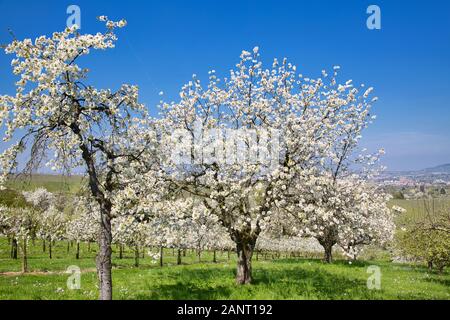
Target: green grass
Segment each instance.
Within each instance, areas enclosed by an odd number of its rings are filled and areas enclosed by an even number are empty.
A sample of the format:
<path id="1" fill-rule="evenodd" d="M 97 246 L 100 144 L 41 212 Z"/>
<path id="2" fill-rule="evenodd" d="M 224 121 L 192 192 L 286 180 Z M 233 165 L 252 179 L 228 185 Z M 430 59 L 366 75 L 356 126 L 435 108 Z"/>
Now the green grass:
<path id="1" fill-rule="evenodd" d="M 83 177 L 78 175 L 68 176 L 57 175 L 41 174 L 37 174 L 30 177 L 26 176 L 13 177 L 8 181 L 7 186 L 8 188 L 23 191 L 31 191 L 37 188 L 42 187 L 46 188 L 49 192 L 56 192 L 75 193 L 79 191 L 82 185 L 85 181 Z"/>
<path id="2" fill-rule="evenodd" d="M 450 198 L 448 197 L 435 199 L 433 203 L 428 200 L 424 201 L 423 199 L 395 199 L 390 201 L 389 205 L 396 205 L 406 209 L 406 212 L 401 214 L 396 217 L 396 222 L 397 226 L 407 224 L 413 221 L 419 221 L 423 219 L 426 215 L 427 210 L 429 210 L 431 214 L 436 214 L 433 211 L 433 206 L 436 213 L 443 210 L 450 210 Z"/>
<path id="3" fill-rule="evenodd" d="M 28 206 L 23 195 L 18 191 L 10 189 L 6 189 L 4 190 L 0 190 L 0 206 L 12 207 L 17 208 L 23 208 Z"/>
<path id="4" fill-rule="evenodd" d="M 114 299 L 443 299 L 450 300 L 450 275 L 448 270 L 442 275 L 428 271 L 424 266 L 389 263 L 386 254 L 377 249 L 367 250 L 363 257 L 374 261 L 349 263 L 341 260 L 329 265 L 323 264 L 319 259 L 293 259 L 261 260 L 253 262 L 253 284 L 249 286 L 237 286 L 234 282 L 235 262 L 234 257 L 229 261 L 226 253 L 217 253 L 218 263 L 212 263 L 212 253 L 206 252 L 202 254 L 202 263 L 198 262 L 195 253 L 189 252 L 183 259 L 183 265 L 176 266 L 176 257 L 169 248 L 165 250 L 163 267 L 148 257 L 140 260 L 140 267 L 134 267 L 134 253 L 128 249 L 123 259 L 118 259 L 118 251 L 114 246 L 113 259 Z M 67 242 L 59 242 L 53 249 L 53 259 L 48 259 L 48 252 L 42 252 L 42 244 L 39 240 L 29 246 L 29 274 L 20 274 L 22 261 L 9 258 L 9 246 L 7 240 L 0 238 L 0 299 L 97 299 L 95 264 L 96 245 L 92 245 L 90 251 L 84 243 L 81 247 L 81 259 L 75 259 L 75 247 L 70 247 L 67 253 Z M 29 179 L 12 180 L 9 184 L 10 190 L 0 192 L 0 204 L 11 206 L 23 206 L 24 202 L 18 193 L 12 190 L 32 190 L 38 187 L 43 187 L 52 192 L 77 193 L 83 182 L 82 178 L 77 176 L 67 178 L 49 175 L 36 175 Z M 423 215 L 423 200 L 393 200 L 391 204 L 402 206 L 409 211 L 396 219 L 399 224 Z M 368 276 L 367 269 L 368 265 L 376 265 L 380 267 L 382 275 L 381 290 L 368 290 L 366 284 Z M 63 272 L 71 265 L 79 266 L 82 271 L 80 290 L 68 290 L 66 282 L 69 275 Z M 444 205 L 448 205 L 450 200 L 445 198 Z"/>
<path id="5" fill-rule="evenodd" d="M 149 258 L 141 259 L 140 267 L 134 267 L 133 251 L 127 250 L 124 258 L 119 260 L 117 249 L 113 254 L 114 299 L 450 299 L 450 275 L 448 271 L 442 275 L 428 272 L 424 266 L 396 264 L 385 261 L 361 262 L 350 263 L 343 261 L 337 261 L 331 265 L 327 265 L 316 259 L 290 259 L 264 260 L 254 261 L 253 269 L 254 283 L 248 286 L 237 286 L 234 281 L 235 260 L 228 261 L 226 253 L 217 253 L 218 263 L 212 263 L 212 256 L 210 252 L 202 254 L 202 263 L 198 263 L 195 254 L 189 251 L 181 266 L 175 265 L 176 258 L 170 249 L 166 249 L 164 255 L 165 266 L 161 267 Z M 20 260 L 9 259 L 9 246 L 6 239 L 0 239 L 0 274 L 0 299 L 97 299 L 95 264 L 95 245 L 89 253 L 84 243 L 81 253 L 82 259 L 78 260 L 74 259 L 74 247 L 67 254 L 67 242 L 59 242 L 54 249 L 54 258 L 50 260 L 42 251 L 41 242 L 37 240 L 34 246 L 30 246 L 30 256 L 29 260 L 30 274 L 5 274 L 3 272 L 20 271 Z M 69 275 L 63 273 L 69 265 L 78 265 L 82 270 L 80 290 L 68 290 L 66 284 Z M 370 264 L 380 266 L 382 275 L 381 290 L 368 290 L 366 284 L 368 277 L 367 268 Z"/>

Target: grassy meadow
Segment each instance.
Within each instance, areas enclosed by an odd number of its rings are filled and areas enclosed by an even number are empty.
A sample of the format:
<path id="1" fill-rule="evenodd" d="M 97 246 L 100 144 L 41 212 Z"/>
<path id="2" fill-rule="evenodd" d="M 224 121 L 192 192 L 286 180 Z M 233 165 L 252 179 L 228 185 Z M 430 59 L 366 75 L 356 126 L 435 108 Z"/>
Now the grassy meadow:
<path id="1" fill-rule="evenodd" d="M 77 175 L 67 176 L 58 175 L 42 174 L 37 174 L 30 177 L 28 176 L 20 176 L 11 178 L 7 185 L 7 187 L 14 190 L 27 191 L 31 191 L 37 188 L 42 187 L 46 188 L 50 192 L 77 193 L 80 189 L 83 183 L 85 178 L 82 176 Z"/>
<path id="2" fill-rule="evenodd" d="M 390 262 L 388 252 L 368 248 L 361 261 L 350 262 L 340 259 L 330 265 L 324 264 L 318 257 L 290 258 L 259 255 L 258 261 L 254 256 L 253 267 L 254 284 L 247 286 L 237 286 L 234 281 L 236 259 L 233 254 L 228 258 L 228 252 L 217 252 L 217 263 L 213 263 L 213 252 L 203 252 L 200 263 L 195 252 L 187 250 L 186 256 L 182 256 L 182 265 L 176 265 L 177 256 L 172 249 L 164 249 L 163 268 L 147 254 L 139 259 L 139 267 L 135 267 L 134 251 L 127 249 L 122 259 L 119 258 L 118 248 L 113 246 L 113 261 L 114 299 L 121 299 L 443 299 L 450 300 L 450 273 L 448 269 L 442 274 L 431 272 L 422 264 L 398 264 Z M 39 239 L 29 243 L 28 264 L 30 273 L 21 275 L 21 253 L 19 247 L 19 260 L 10 259 L 10 246 L 7 239 L 0 237 L 0 300 L 13 299 L 97 299 L 95 263 L 96 245 L 81 244 L 81 259 L 75 259 L 75 245 L 64 241 L 58 242 L 53 246 L 53 259 L 48 258 L 48 249 L 44 253 L 42 243 Z M 80 176 L 69 177 L 38 175 L 30 179 L 17 179 L 11 182 L 8 190 L 0 192 L 0 204 L 20 206 L 24 204 L 17 190 L 32 190 L 38 187 L 44 187 L 53 192 L 60 191 L 70 194 L 78 193 L 84 180 Z M 390 203 L 401 206 L 409 211 L 396 218 L 399 224 L 423 214 L 423 202 L 419 200 L 394 200 Z M 75 265 L 81 269 L 81 290 L 69 290 L 66 283 L 70 274 L 65 273 L 68 267 Z M 366 285 L 369 274 L 367 268 L 372 265 L 380 266 L 381 276 L 381 290 L 369 290 Z M 448 205 L 450 200 L 441 200 L 443 205 Z"/>
<path id="3" fill-rule="evenodd" d="M 182 258 L 182 265 L 176 265 L 176 257 L 170 248 L 164 251 L 164 264 L 161 268 L 158 262 L 149 257 L 141 258 L 139 267 L 134 267 L 134 252 L 127 250 L 123 258 L 119 260 L 118 251 L 114 246 L 113 260 L 114 298 L 119 299 L 450 299 L 450 274 L 448 270 L 443 274 L 428 271 L 423 265 L 394 264 L 386 260 L 376 261 L 357 261 L 352 263 L 342 260 L 337 261 L 330 265 L 325 264 L 318 259 L 296 258 L 282 258 L 274 259 L 260 255 L 258 261 L 254 260 L 254 283 L 249 286 L 237 286 L 234 282 L 235 262 L 233 254 L 229 261 L 227 252 L 217 253 L 217 263 L 212 263 L 212 252 L 204 252 L 199 263 L 194 252 L 189 251 Z M 53 259 L 48 259 L 48 252 L 43 252 L 41 242 L 36 240 L 34 246 L 30 242 L 29 274 L 20 274 L 21 260 L 14 260 L 9 257 L 9 245 L 7 239 L 0 239 L 0 299 L 97 299 L 95 264 L 94 260 L 96 248 L 92 244 L 89 252 L 86 244 L 82 244 L 80 260 L 75 259 L 75 248 L 64 242 L 57 243 L 53 250 Z M 68 290 L 66 283 L 69 275 L 64 271 L 73 264 L 81 268 L 81 290 Z M 367 289 L 367 280 L 370 275 L 367 271 L 369 265 L 379 266 L 381 273 L 381 290 L 371 290 Z"/>
<path id="4" fill-rule="evenodd" d="M 442 210 L 450 211 L 450 197 L 444 197 L 440 198 L 437 198 L 430 201 L 429 200 L 425 201 L 421 199 L 395 199 L 390 201 L 389 206 L 396 205 L 406 209 L 406 212 L 398 215 L 395 219 L 397 226 L 401 226 L 412 222 L 419 221 L 425 218 L 427 211 L 432 215 Z"/>

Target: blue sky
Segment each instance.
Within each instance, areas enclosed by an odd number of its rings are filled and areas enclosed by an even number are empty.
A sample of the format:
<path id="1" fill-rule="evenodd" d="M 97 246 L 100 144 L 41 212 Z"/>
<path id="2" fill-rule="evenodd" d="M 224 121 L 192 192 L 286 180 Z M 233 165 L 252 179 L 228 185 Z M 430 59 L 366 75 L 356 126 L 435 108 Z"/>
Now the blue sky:
<path id="1" fill-rule="evenodd" d="M 160 98 L 157 93 L 164 90 L 166 99 L 176 99 L 180 87 L 195 73 L 205 80 L 208 70 L 214 69 L 223 75 L 236 63 L 242 50 L 259 46 L 264 61 L 286 57 L 306 76 L 318 77 L 322 69 L 331 69 L 333 65 L 341 65 L 341 80 L 353 79 L 354 83 L 363 83 L 375 87 L 375 92 L 379 99 L 374 110 L 378 117 L 375 123 L 365 132 L 363 143 L 371 149 L 385 148 L 387 153 L 383 161 L 391 170 L 416 169 L 450 162 L 450 2 L 446 0 L 410 1 L 365 1 L 361 0 L 327 1 L 205 1 L 20 1 L 0 0 L 0 43 L 7 43 L 11 39 L 6 29 L 11 28 L 19 39 L 48 35 L 65 27 L 67 17 L 66 10 L 69 5 L 76 4 L 81 8 L 81 32 L 91 33 L 103 30 L 96 17 L 103 14 L 115 20 L 125 18 L 129 24 L 125 29 L 119 31 L 119 41 L 116 49 L 94 54 L 86 60 L 86 65 L 92 67 L 91 82 L 100 87 L 116 88 L 122 83 L 138 84 L 141 90 L 141 100 L 153 111 Z M 11 75 L 10 58 L 2 53 L 0 57 L 0 94 L 12 93 L 14 79 Z M 381 8 L 381 30 L 369 30 L 366 26 L 367 8 L 372 3 Z"/>

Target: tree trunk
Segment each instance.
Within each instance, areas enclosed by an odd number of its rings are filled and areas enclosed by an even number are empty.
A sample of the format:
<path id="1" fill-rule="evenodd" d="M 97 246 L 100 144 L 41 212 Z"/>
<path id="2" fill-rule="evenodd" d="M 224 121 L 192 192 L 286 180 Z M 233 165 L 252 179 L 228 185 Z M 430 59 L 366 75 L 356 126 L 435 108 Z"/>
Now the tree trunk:
<path id="1" fill-rule="evenodd" d="M 67 244 L 67 254 L 69 254 L 70 250 L 70 241 L 68 241 Z"/>
<path id="2" fill-rule="evenodd" d="M 160 267 L 163 267 L 163 248 L 161 245 L 160 250 Z"/>
<path id="3" fill-rule="evenodd" d="M 332 249 L 333 245 L 330 243 L 326 244 L 325 243 L 324 250 L 324 259 L 323 257 L 324 262 L 328 263 L 332 263 Z"/>
<path id="4" fill-rule="evenodd" d="M 112 253 L 111 242 L 112 244 L 111 216 L 112 204 L 110 200 L 103 190 L 110 194 L 114 189 L 112 178 L 114 173 L 112 168 L 108 168 L 105 178 L 105 182 L 102 187 L 97 173 L 95 153 L 89 146 L 83 135 L 78 122 L 81 111 L 79 107 L 75 113 L 75 120 L 70 124 L 70 128 L 75 135 L 80 139 L 79 147 L 82 152 L 81 155 L 86 165 L 89 178 L 89 187 L 92 195 L 100 207 L 100 229 L 98 237 L 98 251 L 96 259 L 96 263 L 99 285 L 99 300 L 112 300 L 112 263 L 111 259 Z M 108 160 L 112 160 L 109 153 L 107 153 Z M 90 243 L 88 243 L 88 248 L 90 251 Z"/>
<path id="5" fill-rule="evenodd" d="M 229 262 L 230 258 L 230 249 L 228 249 L 227 252 L 227 259 Z"/>
<path id="6" fill-rule="evenodd" d="M 439 266 L 438 264 L 438 270 L 440 275 L 442 275 L 444 273 L 444 269 L 445 265 L 444 264 L 440 264 Z"/>
<path id="7" fill-rule="evenodd" d="M 324 249 L 324 256 L 323 261 L 326 263 L 331 263 L 332 261 L 332 248 L 337 242 L 337 231 L 334 229 L 326 229 L 324 233 L 323 237 L 317 238 L 317 239 L 320 244 Z"/>
<path id="8" fill-rule="evenodd" d="M 236 284 L 250 284 L 252 280 L 252 257 L 256 241 L 256 237 L 250 239 L 244 236 L 238 235 L 235 239 L 236 243 L 237 261 Z"/>
<path id="9" fill-rule="evenodd" d="M 134 262 L 135 267 L 139 267 L 139 247 L 137 246 L 135 246 L 135 264 Z"/>
<path id="10" fill-rule="evenodd" d="M 52 259 L 52 241 L 49 241 L 49 258 Z"/>
<path id="11" fill-rule="evenodd" d="M 80 259 L 80 241 L 77 241 L 77 251 L 75 255 L 75 259 L 78 259 L 76 260 Z"/>
<path id="12" fill-rule="evenodd" d="M 18 246 L 17 239 L 15 238 L 12 239 L 11 248 L 11 258 L 14 259 L 18 259 Z"/>
<path id="13" fill-rule="evenodd" d="M 184 249 L 183 250 L 183 257 L 186 257 L 186 251 L 188 250 Z"/>
<path id="14" fill-rule="evenodd" d="M 119 244 L 119 259 L 123 259 L 123 245 L 121 244 Z"/>
<path id="15" fill-rule="evenodd" d="M 28 272 L 28 268 L 27 251 L 27 239 L 26 236 L 23 240 L 23 244 L 22 257 L 22 271 L 23 273 L 27 273 Z"/>
<path id="16" fill-rule="evenodd" d="M 198 250 L 197 253 L 198 258 L 198 262 L 201 263 L 201 250 Z"/>
<path id="17" fill-rule="evenodd" d="M 99 300 L 112 300 L 112 263 L 111 259 L 112 251 L 111 245 L 112 241 L 111 222 L 109 215 L 110 210 L 106 209 L 103 209 L 101 215 L 102 222 L 102 226 L 99 235 L 99 250 L 96 259 L 96 263 L 98 276 L 99 286 Z"/>
<path id="18" fill-rule="evenodd" d="M 216 250 L 213 250 L 213 263 L 217 263 L 216 254 Z"/>
<path id="19" fill-rule="evenodd" d="M 45 238 L 42 242 L 42 249 L 45 254 L 46 251 L 46 243 Z"/>
<path id="20" fill-rule="evenodd" d="M 433 262 L 432 261 L 428 261 L 427 266 L 428 264 L 428 270 L 431 271 L 432 271 L 433 267 Z"/>
<path id="21" fill-rule="evenodd" d="M 182 261 L 181 254 L 181 249 L 178 249 L 177 261 L 177 265 L 181 265 Z"/>

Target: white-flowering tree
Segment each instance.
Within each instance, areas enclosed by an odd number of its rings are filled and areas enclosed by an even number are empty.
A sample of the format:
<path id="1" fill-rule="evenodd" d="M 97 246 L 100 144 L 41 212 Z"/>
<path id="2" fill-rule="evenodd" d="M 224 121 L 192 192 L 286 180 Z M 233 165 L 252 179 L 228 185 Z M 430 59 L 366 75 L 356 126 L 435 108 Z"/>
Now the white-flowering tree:
<path id="1" fill-rule="evenodd" d="M 288 233 L 317 239 L 324 250 L 324 261 L 330 263 L 332 259 L 332 249 L 337 243 L 349 257 L 356 258 L 363 245 L 376 244 L 383 245 L 392 240 L 395 228 L 393 220 L 394 210 L 390 210 L 386 204 L 391 197 L 368 179 L 379 172 L 374 168 L 384 150 L 375 155 L 356 154 L 361 132 L 370 121 L 367 117 L 359 117 L 334 131 L 335 139 L 333 146 L 329 152 L 329 157 L 321 160 L 318 165 L 309 170 L 305 170 L 297 176 L 298 183 L 292 184 L 288 191 L 287 200 L 281 208 L 281 219 L 283 230 Z"/>
<path id="2" fill-rule="evenodd" d="M 395 211 L 389 208 L 387 204 L 391 197 L 372 185 L 364 185 L 359 184 L 357 191 L 361 193 L 353 201 L 358 210 L 351 210 L 346 225 L 343 229 L 339 238 L 339 245 L 343 250 L 345 255 L 352 259 L 356 259 L 365 246 L 370 245 L 377 245 L 385 248 L 393 241 L 395 232 L 395 226 L 394 219 Z"/>
<path id="3" fill-rule="evenodd" d="M 5 206 L 1 205 L 0 206 L 0 235 L 7 237 L 11 242 L 11 247 L 10 256 L 13 260 L 18 258 L 18 247 L 17 238 L 12 227 L 11 213 L 11 209 Z"/>
<path id="4" fill-rule="evenodd" d="M 320 251 L 321 247 L 315 239 L 306 239 L 302 237 L 286 235 L 281 232 L 274 234 L 271 232 L 264 232 L 258 239 L 255 250 L 261 253 L 270 253 L 279 255 L 280 253 L 303 254 L 313 254 Z"/>
<path id="5" fill-rule="evenodd" d="M 371 105 L 378 98 L 369 98 L 373 89 L 369 88 L 362 93 L 353 85 L 351 79 L 341 86 L 336 83 L 339 67 L 335 67 L 328 85 L 323 85 L 329 90 L 321 93 L 325 98 L 317 103 L 325 105 L 325 115 L 319 122 L 330 130 L 322 131 L 319 136 L 313 139 L 314 143 L 326 146 L 310 158 L 309 166 L 297 162 L 295 174 L 286 186 L 282 199 L 275 201 L 275 206 L 279 211 L 279 218 L 285 231 L 316 238 L 324 248 L 325 253 L 324 260 L 328 262 L 332 261 L 332 247 L 339 243 L 346 253 L 354 257 L 359 246 L 377 241 L 382 243 L 392 238 L 393 230 L 392 214 L 387 205 L 388 197 L 384 192 L 367 181 L 378 172 L 375 167 L 383 150 L 373 156 L 358 148 L 363 131 L 375 118 L 371 113 Z M 323 70 L 323 77 L 328 79 L 328 74 Z"/>
<path id="6" fill-rule="evenodd" d="M 58 210 L 55 206 L 57 202 L 57 199 L 55 195 L 44 188 L 38 188 L 33 191 L 27 191 L 21 192 L 26 202 L 35 210 L 36 210 L 36 214 L 42 217 L 40 221 L 39 232 L 35 235 L 42 239 L 43 243 L 43 251 L 46 252 L 46 244 L 49 239 L 43 234 L 50 232 L 49 237 L 52 237 L 51 222 L 46 222 L 43 216 L 45 214 L 52 220 L 51 216 L 57 212 L 52 210 L 52 213 L 46 213 L 52 206 L 54 210 Z M 49 253 L 50 259 L 52 255 L 51 248 L 53 243 L 49 243 Z"/>
<path id="7" fill-rule="evenodd" d="M 139 261 L 140 249 L 143 253 L 148 239 L 148 233 L 149 226 L 147 222 L 137 220 L 134 216 L 121 216 L 113 220 L 113 242 L 120 245 L 125 245 L 129 246 L 134 249 L 135 257 L 135 267 L 139 267 Z"/>
<path id="8" fill-rule="evenodd" d="M 6 235 L 6 231 L 8 226 L 7 221 L 7 217 L 6 213 L 8 209 L 8 208 L 4 206 L 0 206 L 0 234 L 5 235 Z"/>
<path id="9" fill-rule="evenodd" d="M 270 68 L 263 68 L 257 48 L 251 52 L 243 51 L 239 62 L 228 78 L 221 80 L 211 70 L 208 85 L 202 86 L 197 76 L 181 89 L 179 102 L 160 104 L 164 115 L 160 125 L 172 138 L 164 143 L 164 169 L 177 188 L 202 199 L 203 204 L 227 231 L 235 244 L 238 257 L 236 282 L 242 284 L 251 283 L 251 261 L 257 237 L 276 214 L 277 208 L 283 207 L 290 202 L 290 190 L 302 182 L 299 177 L 304 171 L 318 166 L 333 156 L 332 148 L 342 128 L 351 123 L 370 117 L 369 110 L 372 101 L 367 99 L 371 89 L 362 94 L 349 82 L 339 85 L 334 76 L 329 78 L 325 72 L 317 79 L 306 78 L 297 72 L 296 67 L 284 59 L 281 63 L 275 60 Z"/>
<path id="10" fill-rule="evenodd" d="M 162 243 L 166 247 L 171 247 L 177 250 L 177 263 L 179 266 L 182 262 L 182 250 L 186 250 L 188 248 L 193 248 L 194 246 L 195 231 L 190 217 L 193 209 L 192 198 L 181 199 L 167 200 L 160 203 L 155 208 L 157 211 L 157 218 L 155 218 L 152 225 L 154 230 L 159 230 L 152 235 L 158 237 L 161 245 Z"/>
<path id="11" fill-rule="evenodd" d="M 79 65 L 80 58 L 87 55 L 93 50 L 101 50 L 113 48 L 117 39 L 114 30 L 126 25 L 126 21 L 113 22 L 103 16 L 99 19 L 106 22 L 107 29 L 104 33 L 90 34 L 79 34 L 75 26 L 60 32 L 54 32 L 51 37 L 43 36 L 36 39 L 15 40 L 6 47 L 6 53 L 15 55 L 12 61 L 13 71 L 19 78 L 16 84 L 16 95 L 0 95 L 0 123 L 6 127 L 3 139 L 13 144 L 0 155 L 0 163 L 3 183 L 17 166 L 17 156 L 29 146 L 31 151 L 26 167 L 30 172 L 40 166 L 45 159 L 50 158 L 46 163 L 56 170 L 68 170 L 75 168 L 84 167 L 88 176 L 88 182 L 91 195 L 99 205 L 100 217 L 99 250 L 96 261 L 98 272 L 100 299 L 112 299 L 111 260 L 111 243 L 112 239 L 111 226 L 114 193 L 123 188 L 126 182 L 137 176 L 136 169 L 143 154 L 151 152 L 152 131 L 146 129 L 148 122 L 146 108 L 138 102 L 138 86 L 124 84 L 116 91 L 108 89 L 97 89 L 87 83 L 89 70 Z M 146 164 L 138 170 L 145 170 L 151 162 L 147 160 Z"/>
<path id="12" fill-rule="evenodd" d="M 27 251 L 28 247 L 28 240 L 35 235 L 38 225 L 39 217 L 36 216 L 35 211 L 28 208 L 12 208 L 0 207 L 0 234 L 5 235 L 14 241 L 22 248 L 22 272 L 24 273 L 28 272 L 28 255 Z"/>
<path id="13" fill-rule="evenodd" d="M 48 191 L 44 188 L 37 188 L 36 190 L 32 191 L 25 191 L 22 193 L 26 201 L 36 209 L 42 212 L 48 210 L 51 206 L 55 204 L 56 200 L 56 198 L 54 194 Z"/>
<path id="14" fill-rule="evenodd" d="M 192 213 L 189 217 L 191 227 L 190 240 L 192 247 L 196 249 L 198 257 L 198 261 L 201 262 L 201 252 L 207 250 L 213 250 L 213 262 L 217 262 L 216 257 L 216 251 L 221 249 L 227 245 L 227 239 L 229 243 L 231 240 L 224 227 L 219 223 L 216 215 L 211 214 L 209 210 L 201 203 L 193 206 Z"/>
<path id="15" fill-rule="evenodd" d="M 217 223 L 217 216 L 211 214 L 202 203 L 201 199 L 185 194 L 184 197 L 159 202 L 154 208 L 156 215 L 153 219 L 152 223 L 153 229 L 159 230 L 152 235 L 158 237 L 165 247 L 173 248 L 177 250 L 177 264 L 181 264 L 182 256 L 182 251 L 189 249 L 195 249 L 197 253 L 198 261 L 201 262 L 201 253 L 205 250 L 213 250 L 213 261 L 216 262 L 216 250 L 228 249 L 232 243 L 226 230 L 221 225 Z M 155 239 L 150 240 L 155 242 Z"/>
<path id="16" fill-rule="evenodd" d="M 121 177 L 126 186 L 115 194 L 113 201 L 113 209 L 112 214 L 118 221 L 114 222 L 113 233 L 113 241 L 119 245 L 120 254 L 122 254 L 123 246 L 128 245 L 133 247 L 135 252 L 135 264 L 139 265 L 139 251 L 142 247 L 142 255 L 146 246 L 159 246 L 161 254 L 160 261 L 162 265 L 162 247 L 166 242 L 159 226 L 159 213 L 162 202 L 161 196 L 165 194 L 164 181 L 157 178 L 158 175 L 155 169 L 159 167 L 159 163 L 155 162 L 151 164 L 151 171 L 144 166 L 142 168 L 140 163 L 126 170 Z M 153 155 L 154 149 L 149 148 L 142 156 L 143 162 L 154 160 Z M 148 253 L 152 258 L 156 260 L 156 255 L 152 253 Z"/>
<path id="17" fill-rule="evenodd" d="M 302 236 L 316 238 L 324 249 L 324 262 L 332 262 L 332 249 L 335 244 L 339 244 L 346 254 L 352 257 L 356 256 L 361 245 L 366 245 L 374 243 L 383 244 L 392 239 L 394 230 L 393 215 L 387 204 L 389 197 L 376 187 L 357 177 L 335 180 L 329 175 L 323 175 L 313 176 L 309 175 L 295 192 L 299 194 L 298 199 L 290 205 L 283 207 L 286 213 L 284 222 L 285 230 L 291 231 Z"/>
<path id="18" fill-rule="evenodd" d="M 79 197 L 74 200 L 74 211 L 73 215 L 67 223 L 65 233 L 67 238 L 72 241 L 75 241 L 76 245 L 76 259 L 80 259 L 80 242 L 94 242 L 98 235 L 100 226 L 99 221 L 99 217 L 100 215 L 97 204 L 85 197 Z"/>
<path id="19" fill-rule="evenodd" d="M 40 213 L 39 214 L 39 220 L 40 220 L 36 236 L 41 239 L 45 240 L 48 244 L 49 258 L 52 259 L 52 248 L 54 243 L 61 240 L 65 239 L 67 235 L 66 232 L 67 220 L 67 216 L 60 209 L 53 205 L 46 210 Z"/>
<path id="20" fill-rule="evenodd" d="M 199 236 L 192 220 L 192 216 L 194 208 L 194 202 L 193 197 L 189 197 L 173 198 L 171 200 L 163 199 L 152 206 L 152 219 L 148 229 L 147 242 L 149 246 L 157 246 L 160 250 L 159 256 L 161 267 L 163 264 L 163 248 L 171 248 L 177 251 L 177 264 L 181 264 L 181 251 L 190 248 L 195 248 L 196 243 L 195 241 Z"/>

